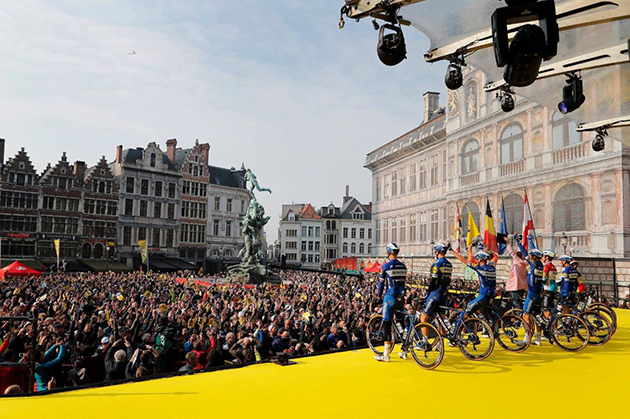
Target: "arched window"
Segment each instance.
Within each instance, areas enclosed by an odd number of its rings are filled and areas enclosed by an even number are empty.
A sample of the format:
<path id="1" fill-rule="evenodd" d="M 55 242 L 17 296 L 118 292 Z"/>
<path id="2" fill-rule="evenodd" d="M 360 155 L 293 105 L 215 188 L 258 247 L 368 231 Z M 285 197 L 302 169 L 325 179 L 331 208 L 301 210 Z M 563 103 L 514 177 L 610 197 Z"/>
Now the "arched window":
<path id="1" fill-rule="evenodd" d="M 227 257 L 231 257 L 232 255 L 232 250 L 230 249 L 226 249 L 224 252 L 224 256 Z"/>
<path id="2" fill-rule="evenodd" d="M 509 234 L 518 233 L 522 231 L 523 211 L 523 206 L 524 204 L 523 199 L 520 195 L 512 193 L 505 197 L 504 199 L 506 222 L 507 229 Z M 540 225 L 539 228 L 543 228 Z"/>
<path id="3" fill-rule="evenodd" d="M 359 245 L 359 254 L 363 254 L 365 249 L 364 245 L 365 244 L 361 243 Z"/>
<path id="4" fill-rule="evenodd" d="M 463 207 L 461 211 L 461 215 L 463 230 L 462 234 L 465 238 L 467 234 L 468 230 L 468 212 L 470 209 L 470 212 L 478 229 L 482 228 L 479 221 L 480 212 L 479 208 L 475 202 L 471 201 L 466 203 Z"/>
<path id="5" fill-rule="evenodd" d="M 367 248 L 367 254 L 370 255 L 371 255 L 372 251 L 372 247 L 370 243 L 368 243 Z"/>
<path id="6" fill-rule="evenodd" d="M 503 130 L 500 143 L 501 147 L 501 164 L 505 164 L 523 159 L 523 131 L 520 125 L 516 124 L 512 124 Z"/>
<path id="7" fill-rule="evenodd" d="M 91 247 L 89 243 L 84 243 L 82 247 L 82 250 L 81 254 L 83 259 L 90 259 L 91 257 Z"/>
<path id="8" fill-rule="evenodd" d="M 220 254 L 220 253 L 219 249 L 216 249 L 216 248 L 212 250 L 212 256 L 218 257 Z"/>
<path id="9" fill-rule="evenodd" d="M 342 253 L 347 254 L 348 252 L 348 245 L 347 243 L 343 243 L 342 248 Z"/>
<path id="10" fill-rule="evenodd" d="M 552 133 L 553 149 L 558 149 L 581 142 L 580 133 L 576 131 L 577 125 L 566 117 L 561 114 L 556 112 L 553 116 L 552 121 Z"/>
<path id="11" fill-rule="evenodd" d="M 329 219 L 327 222 L 326 220 L 326 229 L 330 230 L 331 228 L 331 223 Z"/>
<path id="12" fill-rule="evenodd" d="M 155 167 L 156 163 L 156 157 L 155 153 L 152 153 L 150 156 L 150 165 L 151 167 Z"/>
<path id="13" fill-rule="evenodd" d="M 479 169 L 479 145 L 477 141 L 472 139 L 466 143 L 462 149 L 461 158 L 461 167 L 462 175 L 466 175 L 468 174 L 477 172 Z"/>
<path id="14" fill-rule="evenodd" d="M 336 221 L 333 220 L 331 224 L 333 230 L 337 229 L 336 228 Z"/>
<path id="15" fill-rule="evenodd" d="M 104 181 L 100 181 L 99 184 L 99 193 L 105 193 L 105 183 Z"/>
<path id="16" fill-rule="evenodd" d="M 351 254 L 356 254 L 356 252 L 357 248 L 356 243 L 352 243 L 351 246 Z"/>
<path id="17" fill-rule="evenodd" d="M 554 225 L 554 231 L 559 232 L 581 230 L 585 230 L 585 204 L 583 188 L 576 184 L 570 184 L 563 187 L 556 193 L 554 201 L 554 215 L 553 219 Z"/>
<path id="18" fill-rule="evenodd" d="M 98 243 L 94 245 L 94 259 L 102 259 L 103 257 L 103 245 L 99 243 Z"/>

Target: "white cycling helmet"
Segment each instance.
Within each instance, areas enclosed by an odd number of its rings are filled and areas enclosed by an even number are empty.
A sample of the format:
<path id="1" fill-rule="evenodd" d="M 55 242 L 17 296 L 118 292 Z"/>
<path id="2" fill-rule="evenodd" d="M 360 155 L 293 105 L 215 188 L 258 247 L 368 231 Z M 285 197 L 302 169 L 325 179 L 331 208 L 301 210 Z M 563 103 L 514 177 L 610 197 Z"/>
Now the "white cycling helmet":
<path id="1" fill-rule="evenodd" d="M 400 249 L 399 248 L 396 243 L 389 243 L 386 247 L 387 254 L 389 254 L 399 252 Z"/>
<path id="2" fill-rule="evenodd" d="M 571 257 L 567 255 L 563 255 L 558 258 L 558 259 L 563 262 L 571 262 Z"/>
<path id="3" fill-rule="evenodd" d="M 474 256 L 474 258 L 478 260 L 482 260 L 487 261 L 490 257 L 491 256 L 487 253 L 483 251 L 478 251 Z"/>
<path id="4" fill-rule="evenodd" d="M 529 252 L 530 255 L 540 258 L 542 258 L 543 254 L 539 249 L 531 249 Z"/>
<path id="5" fill-rule="evenodd" d="M 543 255 L 548 257 L 552 259 L 555 258 L 556 255 L 554 254 L 556 253 L 551 250 L 545 250 L 544 252 L 543 250 Z"/>

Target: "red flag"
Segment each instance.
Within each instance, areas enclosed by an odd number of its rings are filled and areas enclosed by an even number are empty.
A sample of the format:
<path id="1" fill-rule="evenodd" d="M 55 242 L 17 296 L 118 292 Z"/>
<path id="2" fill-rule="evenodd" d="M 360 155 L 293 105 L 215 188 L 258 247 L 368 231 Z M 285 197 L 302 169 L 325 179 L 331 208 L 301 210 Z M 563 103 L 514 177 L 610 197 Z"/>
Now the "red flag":
<path id="1" fill-rule="evenodd" d="M 533 218 L 531 212 L 528 200 L 527 194 L 525 191 L 524 199 L 523 222 L 523 234 L 522 232 L 523 238 L 522 243 L 526 250 L 529 250 L 528 245 L 529 247 L 529 237 L 530 231 L 534 230 Z"/>
<path id="2" fill-rule="evenodd" d="M 498 252 L 497 237 L 490 206 L 488 197 L 487 199 L 486 212 L 485 224 L 484 237 L 484 243 L 488 248 L 494 252 Z"/>

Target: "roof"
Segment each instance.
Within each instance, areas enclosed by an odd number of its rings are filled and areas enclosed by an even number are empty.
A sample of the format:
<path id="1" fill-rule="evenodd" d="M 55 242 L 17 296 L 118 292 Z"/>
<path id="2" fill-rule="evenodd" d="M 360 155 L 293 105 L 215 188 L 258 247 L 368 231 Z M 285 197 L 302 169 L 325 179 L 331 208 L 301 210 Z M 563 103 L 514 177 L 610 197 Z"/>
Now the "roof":
<path id="1" fill-rule="evenodd" d="M 350 198 L 346 200 L 341 208 L 341 219 L 353 219 L 352 213 L 359 209 L 358 213 L 359 212 L 363 212 L 364 216 L 363 220 L 371 220 L 371 213 L 366 206 L 360 203 L 357 199 L 353 197 L 348 197 Z"/>
<path id="2" fill-rule="evenodd" d="M 228 187 L 236 188 L 245 189 L 244 176 L 244 170 L 229 169 L 208 165 L 209 181 L 210 184 Z"/>
<path id="3" fill-rule="evenodd" d="M 137 160 L 141 160 L 143 157 L 143 153 L 145 149 L 141 147 L 136 148 L 123 150 L 122 159 L 123 163 L 131 163 L 135 164 Z M 158 151 L 162 152 L 162 160 L 164 165 L 165 165 L 171 170 L 178 170 L 173 164 L 168 157 L 166 153 L 163 152 L 158 148 L 157 149 Z"/>
<path id="4" fill-rule="evenodd" d="M 319 219 L 321 218 L 316 212 L 312 205 L 309 203 L 304 207 L 300 213 L 300 219 Z"/>

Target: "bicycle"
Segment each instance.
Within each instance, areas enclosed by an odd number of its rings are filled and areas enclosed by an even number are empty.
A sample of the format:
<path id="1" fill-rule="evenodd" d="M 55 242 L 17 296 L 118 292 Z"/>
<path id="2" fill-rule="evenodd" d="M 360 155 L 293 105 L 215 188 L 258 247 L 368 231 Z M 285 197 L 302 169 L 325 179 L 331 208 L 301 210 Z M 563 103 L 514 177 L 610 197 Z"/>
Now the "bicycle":
<path id="1" fill-rule="evenodd" d="M 578 352 L 584 349 L 588 345 L 590 337 L 589 327 L 582 318 L 573 314 L 562 314 L 558 315 L 554 310 L 550 310 L 551 318 L 543 318 L 540 313 L 530 316 L 538 326 L 543 329 L 543 334 L 552 345 L 554 341 L 560 348 L 566 351 L 573 352 Z M 505 314 L 515 314 L 523 311 L 519 309 L 510 309 Z"/>
<path id="2" fill-rule="evenodd" d="M 617 316 L 615 311 L 611 308 L 605 304 L 597 302 L 593 302 L 593 292 L 588 294 L 578 294 L 578 307 L 581 311 L 590 310 L 595 311 L 599 313 L 609 321 L 612 327 L 612 334 L 613 336 L 617 329 Z"/>
<path id="3" fill-rule="evenodd" d="M 446 306 L 439 306 L 438 312 L 433 315 L 430 320 L 432 323 L 436 323 L 440 328 L 446 332 L 446 337 L 452 346 L 457 346 L 465 357 L 471 360 L 480 361 L 486 359 L 492 352 L 494 348 L 495 342 L 494 334 L 489 324 L 480 318 L 473 317 L 465 318 L 465 310 Z M 442 312 L 455 310 L 460 313 L 457 322 L 453 325 L 449 322 L 448 317 Z M 486 348 L 480 351 L 479 348 Z"/>
<path id="4" fill-rule="evenodd" d="M 490 305 L 473 316 L 486 320 L 491 325 L 495 339 L 504 350 L 515 353 L 519 353 L 523 352 L 531 345 L 532 335 L 531 330 L 527 322 L 519 315 L 507 313 L 500 316 L 498 309 L 494 305 Z M 498 305 L 502 308 L 506 308 L 508 301 L 502 297 Z"/>
<path id="5" fill-rule="evenodd" d="M 432 325 L 427 323 L 415 322 L 419 317 L 420 313 L 411 314 L 405 310 L 393 310 L 397 320 L 401 319 L 409 325 L 404 328 L 397 322 L 392 324 L 392 329 L 390 338 L 391 344 L 389 351 L 391 353 L 397 341 L 401 341 L 401 350 L 404 351 L 410 350 L 414 361 L 421 367 L 425 369 L 430 370 L 437 368 L 443 360 L 444 354 L 444 342 L 442 337 L 438 330 Z M 367 341 L 370 348 L 375 354 L 382 355 L 383 351 L 378 350 L 386 341 L 383 323 L 383 318 L 381 314 L 375 314 L 370 319 L 367 325 Z"/>

